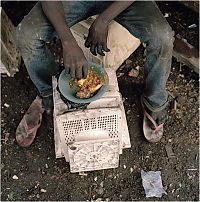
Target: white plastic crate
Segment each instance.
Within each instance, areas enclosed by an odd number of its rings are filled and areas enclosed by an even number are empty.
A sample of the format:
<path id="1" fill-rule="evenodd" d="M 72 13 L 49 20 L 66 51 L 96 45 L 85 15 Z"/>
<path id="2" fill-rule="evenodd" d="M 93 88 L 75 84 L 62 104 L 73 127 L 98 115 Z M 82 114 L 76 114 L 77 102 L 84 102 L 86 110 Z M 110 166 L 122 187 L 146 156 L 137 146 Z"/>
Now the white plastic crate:
<path id="1" fill-rule="evenodd" d="M 122 151 L 122 142 L 121 129 L 120 124 L 122 119 L 121 116 L 121 110 L 118 108 L 102 108 L 100 109 L 95 109 L 83 110 L 67 113 L 56 117 L 56 121 L 58 129 L 60 136 L 62 151 L 67 161 L 69 161 L 69 157 L 68 150 L 69 145 L 77 141 L 79 141 L 81 136 L 84 137 L 84 141 L 88 141 L 98 139 L 102 137 L 106 138 L 110 140 L 114 139 L 118 139 L 120 143 L 119 152 L 121 155 Z"/>

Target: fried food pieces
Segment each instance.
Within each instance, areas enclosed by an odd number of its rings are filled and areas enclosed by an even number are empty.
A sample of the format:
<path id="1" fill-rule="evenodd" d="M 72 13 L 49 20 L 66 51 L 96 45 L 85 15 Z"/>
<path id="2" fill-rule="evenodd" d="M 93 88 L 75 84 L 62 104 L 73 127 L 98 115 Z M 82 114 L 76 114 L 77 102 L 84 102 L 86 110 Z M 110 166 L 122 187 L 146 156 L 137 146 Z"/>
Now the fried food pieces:
<path id="1" fill-rule="evenodd" d="M 95 93 L 96 92 L 101 88 L 105 81 L 105 80 L 97 75 L 94 71 L 90 70 L 88 70 L 87 78 L 78 80 L 76 78 L 73 83 L 79 87 L 79 89 L 76 94 L 76 97 L 83 99 L 92 97 Z"/>

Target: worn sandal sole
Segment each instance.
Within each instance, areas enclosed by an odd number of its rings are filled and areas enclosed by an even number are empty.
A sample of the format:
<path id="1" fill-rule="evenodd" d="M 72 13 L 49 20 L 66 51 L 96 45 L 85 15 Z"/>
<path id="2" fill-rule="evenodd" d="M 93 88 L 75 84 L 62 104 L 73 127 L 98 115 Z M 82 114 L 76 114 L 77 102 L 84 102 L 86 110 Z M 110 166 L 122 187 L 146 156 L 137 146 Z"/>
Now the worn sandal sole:
<path id="1" fill-rule="evenodd" d="M 146 112 L 143 101 L 142 100 L 142 96 L 141 98 L 141 103 L 143 110 L 144 117 L 143 118 L 143 131 L 144 135 L 147 140 L 148 141 L 152 143 L 156 143 L 156 142 L 160 141 L 163 135 L 164 129 L 164 123 L 160 124 L 159 126 L 152 117 Z M 155 129 L 152 129 L 148 124 L 148 120 L 154 125 Z"/>
<path id="2" fill-rule="evenodd" d="M 162 138 L 164 130 L 163 125 L 165 124 L 163 123 L 159 125 L 157 124 L 156 123 L 150 115 L 145 111 L 144 110 L 143 126 L 143 132 L 145 137 L 149 142 L 154 143 L 158 142 Z M 148 123 L 148 120 L 150 120 L 154 126 L 155 128 L 154 130 L 149 127 L 147 123 Z"/>
<path id="3" fill-rule="evenodd" d="M 37 131 L 41 124 L 42 120 L 42 115 L 44 111 L 44 110 L 42 107 L 42 100 L 41 98 L 37 96 L 35 100 L 33 102 L 29 108 L 26 112 L 17 128 L 16 133 L 16 139 L 18 144 L 23 147 L 27 147 L 31 145 L 33 142 L 35 138 Z M 38 122 L 34 124 L 36 125 L 34 127 L 30 128 L 27 123 L 27 116 L 31 116 L 31 114 L 34 110 L 34 113 L 37 113 L 38 119 Z M 37 109 L 37 112 L 36 111 Z"/>

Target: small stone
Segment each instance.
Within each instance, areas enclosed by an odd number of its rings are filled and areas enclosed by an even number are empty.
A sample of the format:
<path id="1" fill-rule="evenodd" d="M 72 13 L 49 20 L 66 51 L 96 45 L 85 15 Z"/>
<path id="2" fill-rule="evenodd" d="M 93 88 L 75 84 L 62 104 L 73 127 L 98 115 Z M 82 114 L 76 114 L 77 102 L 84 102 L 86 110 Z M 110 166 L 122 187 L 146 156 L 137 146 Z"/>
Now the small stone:
<path id="1" fill-rule="evenodd" d="M 14 180 L 18 180 L 19 179 L 17 175 L 15 175 L 12 177 Z"/>
<path id="2" fill-rule="evenodd" d="M 130 170 L 131 174 L 133 172 L 133 168 L 131 166 Z"/>
<path id="3" fill-rule="evenodd" d="M 126 165 L 123 165 L 124 169 L 126 169 Z"/>
<path id="4" fill-rule="evenodd" d="M 104 192 L 104 190 L 101 186 L 98 190 L 98 194 L 102 195 Z"/>
<path id="5" fill-rule="evenodd" d="M 102 188 L 104 184 L 103 180 L 100 184 L 100 185 Z"/>
<path id="6" fill-rule="evenodd" d="M 166 12 L 164 16 L 165 18 L 169 17 L 169 14 L 167 13 Z"/>
<path id="7" fill-rule="evenodd" d="M 132 61 L 128 59 L 127 59 L 125 63 L 127 64 L 127 65 L 132 63 Z"/>
<path id="8" fill-rule="evenodd" d="M 196 28 L 198 26 L 196 24 L 192 24 L 188 26 L 189 29 Z"/>
<path id="9" fill-rule="evenodd" d="M 127 112 L 128 116 L 129 115 L 131 111 L 130 108 Z"/>
<path id="10" fill-rule="evenodd" d="M 96 178 L 95 176 L 94 181 L 97 181 L 97 177 Z"/>
<path id="11" fill-rule="evenodd" d="M 44 189 L 39 190 L 43 193 L 44 193 L 48 192 Z"/>
<path id="12" fill-rule="evenodd" d="M 3 105 L 8 108 L 10 105 L 6 103 Z"/>
<path id="13" fill-rule="evenodd" d="M 139 71 L 140 67 L 141 66 L 136 66 L 135 69 Z"/>
<path id="14" fill-rule="evenodd" d="M 48 164 L 45 164 L 45 167 L 48 168 Z"/>

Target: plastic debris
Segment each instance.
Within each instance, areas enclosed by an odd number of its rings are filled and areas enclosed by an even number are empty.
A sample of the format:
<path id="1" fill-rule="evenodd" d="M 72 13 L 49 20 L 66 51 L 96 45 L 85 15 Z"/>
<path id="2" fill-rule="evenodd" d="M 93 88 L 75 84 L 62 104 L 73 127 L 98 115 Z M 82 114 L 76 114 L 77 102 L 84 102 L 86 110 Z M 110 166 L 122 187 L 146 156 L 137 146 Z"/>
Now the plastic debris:
<path id="1" fill-rule="evenodd" d="M 133 77 L 138 77 L 139 73 L 140 72 L 136 69 L 131 69 L 131 71 L 129 71 L 128 76 Z"/>
<path id="2" fill-rule="evenodd" d="M 93 201 L 99 202 L 103 201 L 102 198 L 98 198 L 95 200 Z"/>
<path id="3" fill-rule="evenodd" d="M 198 169 L 194 168 L 191 168 L 186 170 L 190 171 L 196 171 Z"/>
<path id="4" fill-rule="evenodd" d="M 100 184 L 101 188 L 102 187 L 104 186 L 104 182 L 102 181 Z"/>
<path id="5" fill-rule="evenodd" d="M 188 26 L 189 29 L 196 28 L 198 26 L 196 24 L 192 24 Z"/>
<path id="6" fill-rule="evenodd" d="M 14 180 L 18 180 L 19 179 L 17 175 L 15 175 L 12 177 Z"/>
<path id="7" fill-rule="evenodd" d="M 154 171 L 145 172 L 144 170 L 141 170 L 142 183 L 145 191 L 146 197 L 162 197 L 162 194 L 167 194 L 162 185 L 161 174 L 161 172 L 159 171 L 154 172 Z"/>
<path id="8" fill-rule="evenodd" d="M 39 190 L 43 193 L 44 193 L 48 192 L 44 189 Z"/>
<path id="9" fill-rule="evenodd" d="M 166 12 L 164 16 L 165 18 L 169 17 L 169 14 L 167 13 Z"/>
<path id="10" fill-rule="evenodd" d="M 79 175 L 82 176 L 87 176 L 87 173 L 83 172 L 79 172 Z"/>
<path id="11" fill-rule="evenodd" d="M 172 100 L 170 104 L 171 111 L 176 111 L 177 109 L 177 101 L 176 100 Z"/>
<path id="12" fill-rule="evenodd" d="M 3 105 L 8 108 L 10 105 L 6 103 Z"/>
<path id="13" fill-rule="evenodd" d="M 140 67 L 141 66 L 136 66 L 135 69 L 139 71 Z"/>
<path id="14" fill-rule="evenodd" d="M 116 76 L 119 78 L 125 74 L 123 73 L 118 73 L 120 74 Z"/>

